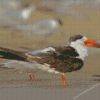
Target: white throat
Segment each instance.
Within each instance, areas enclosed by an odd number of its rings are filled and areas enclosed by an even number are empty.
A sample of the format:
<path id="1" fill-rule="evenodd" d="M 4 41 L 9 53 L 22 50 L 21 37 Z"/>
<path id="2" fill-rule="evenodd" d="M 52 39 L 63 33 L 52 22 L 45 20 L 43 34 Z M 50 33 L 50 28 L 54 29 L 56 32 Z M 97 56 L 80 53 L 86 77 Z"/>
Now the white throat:
<path id="1" fill-rule="evenodd" d="M 74 49 L 78 52 L 79 56 L 76 58 L 81 58 L 83 61 L 87 55 L 88 57 L 88 50 L 86 46 L 83 44 L 79 42 L 81 41 L 77 41 L 75 42 L 71 42 L 70 46 L 74 48 L 76 48 Z"/>

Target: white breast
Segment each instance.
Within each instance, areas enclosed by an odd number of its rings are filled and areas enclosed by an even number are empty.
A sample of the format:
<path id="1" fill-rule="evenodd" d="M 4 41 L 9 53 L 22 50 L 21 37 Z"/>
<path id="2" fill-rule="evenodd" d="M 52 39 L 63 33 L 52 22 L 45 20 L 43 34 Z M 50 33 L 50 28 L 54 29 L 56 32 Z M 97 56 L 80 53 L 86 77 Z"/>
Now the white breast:
<path id="1" fill-rule="evenodd" d="M 81 58 L 83 61 L 87 55 L 88 57 L 88 51 L 86 46 L 78 42 L 73 42 L 69 45 L 72 46 L 74 49 L 75 47 L 75 49 L 78 53 L 79 54 L 78 58 Z"/>

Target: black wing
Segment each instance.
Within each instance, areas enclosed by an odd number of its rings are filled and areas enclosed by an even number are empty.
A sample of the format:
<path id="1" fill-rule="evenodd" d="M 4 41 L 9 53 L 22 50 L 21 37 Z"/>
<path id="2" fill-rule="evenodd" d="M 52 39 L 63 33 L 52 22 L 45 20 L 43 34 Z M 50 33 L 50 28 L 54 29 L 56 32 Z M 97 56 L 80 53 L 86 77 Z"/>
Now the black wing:
<path id="1" fill-rule="evenodd" d="M 2 47 L 0 47 L 0 57 L 5 59 L 18 60 L 25 61 L 26 59 L 25 52 L 18 51 L 6 48 Z"/>
<path id="2" fill-rule="evenodd" d="M 56 59 L 63 60 L 67 60 L 67 58 L 72 57 L 74 57 L 79 56 L 77 52 L 76 53 L 75 49 L 69 46 L 65 47 L 65 46 L 61 47 L 49 47 L 41 50 L 31 51 L 26 54 L 29 56 L 30 56 L 31 60 L 35 61 L 33 60 L 35 60 L 39 62 L 40 63 L 48 63 L 52 62 L 53 64 L 52 59 L 54 61 Z M 40 59 L 35 59 L 39 57 L 40 57 Z"/>
<path id="3" fill-rule="evenodd" d="M 61 47 L 55 47 L 56 51 L 57 54 L 60 55 L 72 57 L 76 57 L 79 56 L 79 55 L 76 50 L 72 47 L 68 46 L 65 46 Z"/>
<path id="4" fill-rule="evenodd" d="M 55 56 L 53 55 L 59 56 L 60 55 L 74 57 L 79 56 L 79 55 L 76 50 L 72 47 L 68 46 L 64 46 L 62 47 L 49 47 L 41 50 L 31 51 L 26 54 L 28 54 L 32 56 L 40 56 L 40 57 L 49 55 L 50 56 Z"/>
<path id="5" fill-rule="evenodd" d="M 75 50 L 75 49 L 69 46 L 64 46 L 62 47 L 50 47 L 40 50 L 33 51 L 27 52 L 23 52 L 10 49 L 2 47 L 0 47 L 1 51 L 0 52 L 1 57 L 6 59 L 19 60 L 26 61 L 30 61 L 30 60 L 31 59 L 26 59 L 29 58 L 33 58 L 31 60 L 33 60 L 34 61 L 38 61 L 42 62 L 43 60 L 43 64 L 44 63 L 48 62 L 48 59 L 50 63 L 50 59 L 52 62 L 52 59 L 57 59 L 55 58 L 60 59 L 62 60 L 70 57 L 74 57 L 78 56 L 78 54 Z"/>
<path id="6" fill-rule="evenodd" d="M 64 46 L 62 47 L 54 47 L 56 52 L 54 52 L 56 58 L 62 60 L 67 60 L 69 58 L 75 57 L 79 56 L 79 55 L 75 49 L 69 46 Z"/>

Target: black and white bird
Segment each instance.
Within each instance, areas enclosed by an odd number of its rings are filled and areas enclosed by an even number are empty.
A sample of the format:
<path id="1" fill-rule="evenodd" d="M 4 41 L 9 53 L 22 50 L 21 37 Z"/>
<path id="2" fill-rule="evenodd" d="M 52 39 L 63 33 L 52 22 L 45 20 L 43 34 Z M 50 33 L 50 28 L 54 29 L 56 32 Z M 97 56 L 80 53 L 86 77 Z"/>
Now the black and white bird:
<path id="1" fill-rule="evenodd" d="M 51 72 L 49 73 L 60 74 L 61 76 L 61 78 L 63 86 L 65 86 L 67 85 L 67 81 L 65 77 L 65 73 L 70 72 L 76 71 L 81 69 L 83 67 L 85 58 L 88 56 L 88 47 L 95 47 L 100 48 L 100 44 L 96 42 L 93 40 L 88 40 L 87 37 L 80 35 L 75 35 L 70 37 L 68 45 L 61 46 L 57 47 L 49 47 L 44 49 L 32 51 L 25 52 L 17 51 L 6 48 L 0 47 L 1 51 L 0 52 L 1 57 L 6 59 L 15 60 L 7 63 L 6 62 L 0 65 L 3 67 L 13 68 L 18 69 L 29 70 L 30 68 L 30 72 L 33 73 L 33 70 L 37 69 L 37 70 L 41 69 L 40 70 Z M 16 63 L 20 62 L 21 64 L 26 63 L 28 63 L 28 62 L 32 64 L 32 66 L 15 66 L 14 62 Z M 33 78 L 32 74 L 29 75 L 31 79 Z M 12 66 L 10 65 L 13 64 Z M 26 65 L 28 64 L 24 64 Z"/>

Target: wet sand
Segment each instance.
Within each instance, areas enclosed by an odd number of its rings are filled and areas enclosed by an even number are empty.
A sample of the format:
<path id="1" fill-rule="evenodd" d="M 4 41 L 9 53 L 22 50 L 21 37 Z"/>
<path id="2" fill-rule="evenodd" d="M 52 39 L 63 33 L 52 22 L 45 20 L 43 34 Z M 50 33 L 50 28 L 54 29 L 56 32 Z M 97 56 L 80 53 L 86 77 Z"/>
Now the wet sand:
<path id="1" fill-rule="evenodd" d="M 87 100 L 89 99 L 94 100 L 99 100 L 100 96 L 99 94 L 100 90 L 100 81 L 94 81 L 93 78 L 88 77 L 83 78 L 78 76 L 76 78 L 70 77 L 68 78 L 69 80 L 67 88 L 62 87 L 62 86 L 58 78 L 56 77 L 48 78 L 51 77 L 47 75 L 47 79 L 43 79 L 39 80 L 32 82 L 34 81 L 24 80 L 14 80 L 4 81 L 0 81 L 0 99 L 5 100 L 42 100 L 60 100 Z M 41 75 L 43 75 L 42 73 Z M 46 77 L 46 74 L 45 75 Z M 80 95 L 81 94 L 83 95 Z"/>
<path id="2" fill-rule="evenodd" d="M 89 67 L 88 63 L 92 62 L 94 56 L 92 57 L 91 55 L 91 59 L 88 62 L 83 68 L 82 70 L 75 72 L 71 73 L 67 73 L 66 75 L 67 81 L 68 79 L 68 84 L 66 88 L 63 87 L 60 80 L 60 76 L 58 75 L 51 74 L 44 72 L 38 72 L 34 75 L 36 75 L 36 80 L 34 81 L 30 81 L 28 76 L 27 73 L 21 73 L 14 71 L 16 70 L 5 69 L 1 69 L 0 72 L 0 99 L 5 100 L 42 100 L 62 100 L 87 100 L 89 99 L 94 100 L 99 100 L 100 96 L 99 94 L 100 90 L 100 85 L 97 84 L 100 84 L 100 79 L 99 75 L 100 75 L 99 71 L 100 71 L 98 67 L 99 67 L 100 64 L 95 63 L 90 66 Z M 97 68 L 98 68 L 98 69 L 94 69 Z M 94 76 L 97 75 L 96 77 Z M 83 95 L 80 95 L 81 94 Z"/>

